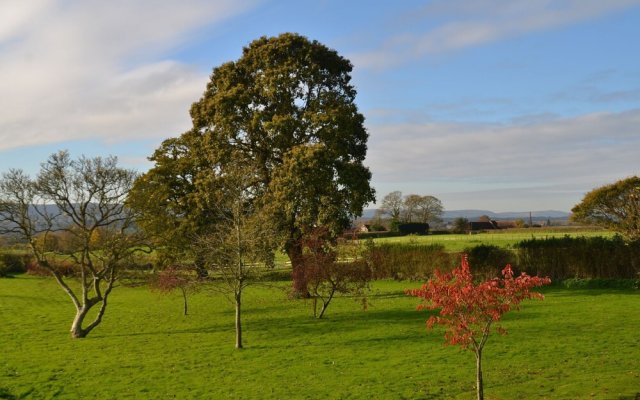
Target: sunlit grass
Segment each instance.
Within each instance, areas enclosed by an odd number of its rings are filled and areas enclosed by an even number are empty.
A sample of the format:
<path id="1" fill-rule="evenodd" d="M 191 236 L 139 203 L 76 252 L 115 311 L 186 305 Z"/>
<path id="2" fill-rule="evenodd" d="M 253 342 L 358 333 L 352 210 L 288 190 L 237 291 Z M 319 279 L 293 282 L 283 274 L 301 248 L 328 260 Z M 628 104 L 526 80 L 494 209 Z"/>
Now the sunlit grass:
<path id="1" fill-rule="evenodd" d="M 403 288 L 419 286 L 414 282 L 374 282 L 369 311 L 361 311 L 360 304 L 347 297 L 334 300 L 324 321 L 312 319 L 309 301 L 286 299 L 287 281 L 280 284 L 284 289 L 249 287 L 245 301 L 245 350 L 234 350 L 233 307 L 221 297 L 204 292 L 191 297 L 190 315 L 182 317 L 180 296 L 160 296 L 142 288 L 117 287 L 103 324 L 86 339 L 70 340 L 68 330 L 73 314 L 72 305 L 50 279 L 21 276 L 11 279 L 0 279 L 0 398 L 119 399 L 227 398 L 251 399 L 470 399 L 474 392 L 474 361 L 472 353 L 443 345 L 442 331 L 426 331 L 424 324 L 427 314 L 415 311 L 417 299 L 403 295 Z M 575 291 L 555 288 L 546 290 L 546 301 L 525 303 L 521 311 L 506 314 L 504 326 L 509 330 L 508 336 L 492 336 L 485 350 L 486 399 L 585 399 L 632 399 L 640 389 L 640 293 L 597 290 Z"/>
<path id="2" fill-rule="evenodd" d="M 504 248 L 511 248 L 517 243 L 524 240 L 552 238 L 560 238 L 566 235 L 573 237 L 594 237 L 598 236 L 607 237 L 611 237 L 615 234 L 609 231 L 599 230 L 579 230 L 537 229 L 520 229 L 518 230 L 504 230 L 493 232 L 485 232 L 474 234 L 455 234 L 395 237 L 374 239 L 376 243 L 404 243 L 427 244 L 440 244 L 444 245 L 446 251 L 461 251 L 468 248 L 480 245 L 492 245 Z"/>

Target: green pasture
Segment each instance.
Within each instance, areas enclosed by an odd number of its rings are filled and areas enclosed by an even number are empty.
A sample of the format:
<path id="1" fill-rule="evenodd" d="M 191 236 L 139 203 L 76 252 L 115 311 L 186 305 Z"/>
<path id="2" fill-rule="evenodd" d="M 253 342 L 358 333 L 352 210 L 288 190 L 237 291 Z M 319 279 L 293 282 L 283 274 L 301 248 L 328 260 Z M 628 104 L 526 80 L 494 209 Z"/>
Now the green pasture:
<path id="1" fill-rule="evenodd" d="M 402 243 L 406 244 L 410 243 L 421 244 L 440 244 L 444 245 L 446 251 L 455 252 L 479 245 L 492 245 L 504 248 L 511 248 L 517 243 L 524 240 L 535 239 L 555 238 L 567 236 L 576 237 L 582 236 L 589 237 L 601 236 L 606 237 L 612 237 L 614 233 L 606 230 L 590 229 L 574 229 L 570 228 L 558 229 L 547 229 L 533 228 L 531 229 L 515 229 L 503 230 L 492 232 L 483 232 L 475 234 L 437 234 L 421 236 L 412 235 L 399 237 L 382 238 L 374 239 L 375 243 Z"/>
<path id="2" fill-rule="evenodd" d="M 451 399 L 473 399 L 475 370 L 473 353 L 443 345 L 442 330 L 426 331 L 424 323 L 429 314 L 415 311 L 418 299 L 403 295 L 403 289 L 420 285 L 415 282 L 374 282 L 368 311 L 350 298 L 339 298 L 330 306 L 326 320 L 313 320 L 309 301 L 286 299 L 288 281 L 274 287 L 249 287 L 245 301 L 245 350 L 234 350 L 233 308 L 222 296 L 205 292 L 193 295 L 188 317 L 181 315 L 181 295 L 159 296 L 142 287 L 116 287 L 104 321 L 87 339 L 71 340 L 67 332 L 74 312 L 69 301 L 52 280 L 22 275 L 12 279 L 0 279 L 0 399 Z M 492 335 L 485 349 L 485 394 L 487 399 L 635 399 L 640 388 L 640 291 L 580 290 L 546 288 L 546 300 L 525 302 L 521 310 L 505 315 L 504 326 L 510 331 L 507 336 Z"/>

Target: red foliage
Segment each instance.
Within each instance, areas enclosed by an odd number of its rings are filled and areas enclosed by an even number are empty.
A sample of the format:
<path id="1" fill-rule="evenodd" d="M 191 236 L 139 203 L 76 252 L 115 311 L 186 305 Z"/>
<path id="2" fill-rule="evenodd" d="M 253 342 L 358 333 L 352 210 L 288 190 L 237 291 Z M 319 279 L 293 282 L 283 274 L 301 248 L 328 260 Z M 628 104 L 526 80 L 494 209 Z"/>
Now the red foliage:
<path id="1" fill-rule="evenodd" d="M 419 305 L 417 309 L 439 309 L 439 315 L 430 317 L 427 322 L 427 327 L 432 328 L 436 323 L 446 327 L 445 338 L 448 344 L 459 345 L 465 348 L 472 347 L 474 351 L 480 350 L 487 338 L 492 323 L 499 321 L 502 315 L 514 308 L 518 309 L 519 304 L 526 299 L 544 299 L 542 294 L 530 291 L 532 288 L 549 284 L 551 280 L 547 277 L 532 277 L 523 273 L 515 279 L 510 265 L 506 266 L 502 272 L 503 278 L 496 278 L 474 285 L 466 254 L 462 259 L 461 266 L 448 273 L 435 272 L 435 277 L 418 289 L 406 290 L 407 294 L 425 299 L 426 303 Z M 502 334 L 507 332 L 498 326 L 496 330 Z"/>
<path id="2" fill-rule="evenodd" d="M 181 266 L 172 265 L 158 273 L 154 280 L 151 281 L 151 288 L 161 293 L 168 293 L 177 289 L 183 289 L 181 290 L 191 289 L 195 286 L 197 279 L 191 271 Z"/>

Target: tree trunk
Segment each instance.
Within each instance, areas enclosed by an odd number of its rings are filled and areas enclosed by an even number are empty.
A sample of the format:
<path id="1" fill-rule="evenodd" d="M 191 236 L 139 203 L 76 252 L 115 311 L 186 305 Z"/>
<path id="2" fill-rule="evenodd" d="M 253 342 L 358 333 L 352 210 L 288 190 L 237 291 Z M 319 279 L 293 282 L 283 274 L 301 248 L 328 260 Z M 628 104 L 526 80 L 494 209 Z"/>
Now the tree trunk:
<path id="1" fill-rule="evenodd" d="M 78 309 L 70 330 L 72 338 L 84 338 L 89 332 L 81 327 L 83 322 L 90 308 L 81 307 L 83 308 Z"/>
<path id="2" fill-rule="evenodd" d="M 181 289 L 183 297 L 183 307 L 184 315 L 186 316 L 188 313 L 188 306 L 186 289 L 183 287 L 179 288 Z"/>
<path id="3" fill-rule="evenodd" d="M 236 343 L 235 348 L 240 349 L 243 347 L 242 342 L 242 337 L 241 314 L 241 292 L 237 292 L 235 296 L 235 307 L 236 311 L 235 320 L 236 339 Z"/>
<path id="4" fill-rule="evenodd" d="M 482 350 L 478 350 L 475 352 L 476 358 L 476 368 L 477 366 L 476 375 L 476 382 L 477 396 L 477 400 L 484 400 L 483 392 L 483 388 L 482 365 Z"/>
<path id="5" fill-rule="evenodd" d="M 320 319 L 322 318 L 325 312 L 335 293 L 335 287 L 330 293 L 330 294 L 326 301 L 324 300 L 322 301 L 323 303 L 321 311 L 317 318 Z"/>
<path id="6" fill-rule="evenodd" d="M 293 292 L 296 295 L 305 298 L 309 298 L 310 294 L 307 289 L 307 281 L 305 275 L 304 266 L 302 263 L 302 247 L 300 243 L 296 241 L 289 245 L 288 245 L 286 250 L 292 265 L 292 270 Z"/>

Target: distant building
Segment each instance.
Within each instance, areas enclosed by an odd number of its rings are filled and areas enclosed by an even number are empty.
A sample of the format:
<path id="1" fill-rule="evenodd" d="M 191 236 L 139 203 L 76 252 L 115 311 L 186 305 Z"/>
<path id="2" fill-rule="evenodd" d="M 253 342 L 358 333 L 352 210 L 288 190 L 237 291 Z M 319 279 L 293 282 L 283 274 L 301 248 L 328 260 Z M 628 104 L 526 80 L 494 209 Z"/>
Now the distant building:
<path id="1" fill-rule="evenodd" d="M 482 221 L 474 222 L 469 222 L 468 225 L 468 229 L 466 229 L 470 232 L 475 232 L 500 229 L 496 221 L 492 221 L 494 220 L 486 222 Z"/>

